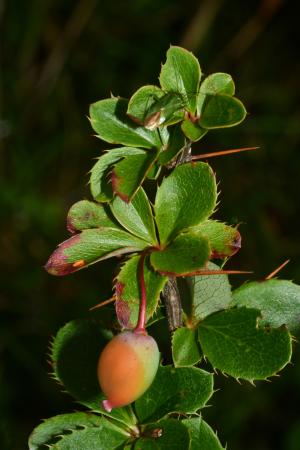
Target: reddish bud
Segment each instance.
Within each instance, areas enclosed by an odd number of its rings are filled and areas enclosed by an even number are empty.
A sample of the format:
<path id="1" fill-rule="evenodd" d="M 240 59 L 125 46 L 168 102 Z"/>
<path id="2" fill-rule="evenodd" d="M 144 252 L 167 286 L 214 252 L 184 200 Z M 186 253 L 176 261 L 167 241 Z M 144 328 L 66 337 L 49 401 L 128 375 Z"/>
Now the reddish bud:
<path id="1" fill-rule="evenodd" d="M 147 334 L 127 331 L 114 337 L 107 345 L 101 353 L 98 363 L 98 378 L 100 386 L 107 398 L 103 403 L 104 410 L 110 411 L 114 408 L 128 405 L 137 399 L 148 389 L 155 377 L 159 363 L 159 351 L 155 340 Z"/>

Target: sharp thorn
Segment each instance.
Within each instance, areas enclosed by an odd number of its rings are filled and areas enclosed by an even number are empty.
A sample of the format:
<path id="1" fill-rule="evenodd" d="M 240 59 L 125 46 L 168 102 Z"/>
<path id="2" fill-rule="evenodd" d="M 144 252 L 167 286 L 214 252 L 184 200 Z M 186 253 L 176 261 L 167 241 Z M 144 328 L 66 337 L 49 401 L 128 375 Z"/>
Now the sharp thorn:
<path id="1" fill-rule="evenodd" d="M 256 150 L 260 148 L 258 147 L 245 147 L 247 148 L 242 148 L 225 150 L 221 151 L 206 153 L 198 155 L 192 157 L 192 160 L 204 159 L 212 157 L 222 156 L 247 151 Z"/>
<path id="2" fill-rule="evenodd" d="M 278 267 L 273 271 L 266 277 L 265 276 L 265 280 L 269 280 L 271 279 L 281 271 L 290 261 L 289 259 L 284 262 Z"/>

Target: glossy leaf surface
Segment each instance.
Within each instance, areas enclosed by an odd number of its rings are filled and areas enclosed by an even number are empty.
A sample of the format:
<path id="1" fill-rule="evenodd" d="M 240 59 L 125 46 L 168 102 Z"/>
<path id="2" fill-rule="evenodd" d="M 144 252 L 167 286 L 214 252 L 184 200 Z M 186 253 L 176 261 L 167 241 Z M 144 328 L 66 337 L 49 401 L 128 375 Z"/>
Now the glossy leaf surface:
<path id="1" fill-rule="evenodd" d="M 101 100 L 95 103 L 90 106 L 90 120 L 93 128 L 101 139 L 112 144 L 120 144 L 128 146 L 148 148 L 159 147 L 160 143 L 159 137 L 157 131 L 152 131 L 136 124 L 127 116 L 128 100 L 114 97 L 109 99 Z"/>
<path id="2" fill-rule="evenodd" d="M 196 163 L 189 163 L 177 166 L 169 176 L 164 179 L 157 191 L 155 202 L 155 215 L 161 241 L 163 244 L 168 242 L 170 238 L 184 229 L 190 227 L 197 225 L 209 217 L 214 210 L 216 203 L 217 191 L 215 177 L 209 165 L 205 163 L 200 162 Z"/>

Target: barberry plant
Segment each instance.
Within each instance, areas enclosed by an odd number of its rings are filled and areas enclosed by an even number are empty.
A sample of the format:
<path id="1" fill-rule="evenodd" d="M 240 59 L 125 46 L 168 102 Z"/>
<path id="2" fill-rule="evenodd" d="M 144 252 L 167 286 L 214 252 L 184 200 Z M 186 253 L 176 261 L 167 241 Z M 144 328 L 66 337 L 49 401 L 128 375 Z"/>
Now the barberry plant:
<path id="1" fill-rule="evenodd" d="M 276 374 L 291 361 L 293 335 L 300 327 L 300 287 L 291 282 L 270 277 L 265 280 L 246 282 L 233 292 L 227 276 L 241 270 L 226 270 L 225 264 L 241 247 L 241 237 L 237 227 L 220 222 L 214 217 L 218 198 L 216 177 L 210 166 L 201 160 L 215 154 L 193 155 L 192 144 L 201 139 L 211 130 L 237 125 L 245 119 L 246 111 L 241 101 L 235 97 L 235 86 L 230 74 L 214 73 L 203 80 L 199 63 L 193 54 L 179 47 L 171 46 L 159 77 L 160 86 L 144 85 L 128 100 L 115 96 L 93 103 L 90 108 L 90 122 L 98 137 L 104 141 L 119 146 L 107 150 L 99 157 L 90 174 L 90 188 L 94 201 L 82 200 L 72 205 L 67 217 L 67 227 L 72 236 L 57 247 L 46 264 L 46 270 L 53 275 L 66 275 L 111 257 L 122 257 L 113 286 L 112 305 L 86 319 L 73 320 L 59 330 L 50 347 L 53 376 L 87 411 L 59 415 L 46 420 L 33 431 L 29 439 L 29 450 L 53 449 L 58 450 L 169 449 L 220 450 L 224 448 L 216 434 L 202 417 L 201 412 L 214 393 L 213 380 L 216 371 L 251 382 L 268 379 Z"/>

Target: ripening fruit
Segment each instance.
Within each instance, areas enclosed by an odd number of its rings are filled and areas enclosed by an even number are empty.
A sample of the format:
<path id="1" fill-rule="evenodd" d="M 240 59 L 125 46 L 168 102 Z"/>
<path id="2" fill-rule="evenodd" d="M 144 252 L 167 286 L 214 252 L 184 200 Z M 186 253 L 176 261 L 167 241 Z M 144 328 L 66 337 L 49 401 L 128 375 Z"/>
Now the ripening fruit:
<path id="1" fill-rule="evenodd" d="M 100 386 L 107 399 L 103 401 L 103 406 L 108 412 L 114 408 L 127 405 L 139 398 L 149 387 L 154 379 L 159 365 L 159 351 L 155 340 L 149 334 L 127 331 L 115 336 L 106 346 L 99 357 L 98 366 L 98 378 Z"/>

